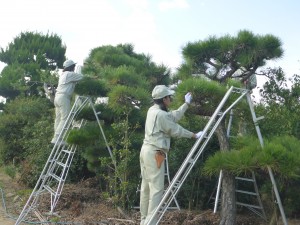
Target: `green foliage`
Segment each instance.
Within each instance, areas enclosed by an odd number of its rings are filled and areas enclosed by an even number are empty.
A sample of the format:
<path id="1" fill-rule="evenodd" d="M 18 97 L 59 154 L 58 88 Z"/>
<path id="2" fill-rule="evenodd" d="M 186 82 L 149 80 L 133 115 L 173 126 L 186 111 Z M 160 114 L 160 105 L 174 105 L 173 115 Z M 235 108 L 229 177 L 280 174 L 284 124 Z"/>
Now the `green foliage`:
<path id="1" fill-rule="evenodd" d="M 100 135 L 100 128 L 94 125 L 88 125 L 78 130 L 71 130 L 69 134 L 67 142 L 73 144 L 80 145 L 84 146 L 87 145 L 93 141 L 97 140 Z"/>
<path id="2" fill-rule="evenodd" d="M 53 146 L 49 144 L 51 138 L 53 134 L 53 119 L 50 115 L 49 117 L 44 116 L 44 117 L 39 118 L 33 123 L 29 124 L 24 127 L 22 132 L 23 136 L 19 143 L 23 146 L 23 150 L 22 157 L 19 162 L 19 166 L 18 170 L 20 174 L 19 180 L 29 187 L 34 187 L 47 160 L 50 154 L 51 150 Z"/>
<path id="3" fill-rule="evenodd" d="M 65 59 L 66 48 L 62 43 L 61 38 L 54 34 L 49 35 L 49 34 L 44 35 L 40 33 L 28 32 L 22 33 L 11 42 L 5 50 L 1 47 L 0 54 L 0 60 L 8 65 L 2 70 L 0 78 L 0 95 L 12 99 L 21 94 L 28 95 L 39 95 L 41 88 L 44 82 L 55 81 L 55 76 L 50 73 L 50 71 L 54 71 L 57 67 L 62 67 L 62 64 Z"/>
<path id="4" fill-rule="evenodd" d="M 99 120 L 102 120 L 102 122 L 109 124 L 113 121 L 114 117 L 114 114 L 107 104 L 105 104 L 99 103 L 101 104 L 96 104 L 94 105 L 96 113 L 98 113 L 98 116 Z M 90 121 L 96 121 L 96 118 L 94 113 L 91 107 L 85 107 L 80 113 L 78 116 L 78 119 L 82 119 Z"/>
<path id="5" fill-rule="evenodd" d="M 84 77 L 75 87 L 75 91 L 74 92 L 79 95 L 95 96 L 99 97 L 106 96 L 107 90 L 107 88 L 105 82 L 100 80 L 96 80 L 92 78 L 85 76 Z"/>
<path id="6" fill-rule="evenodd" d="M 0 148 L 0 155 L 2 163 L 14 163 L 16 169 L 21 175 L 19 180 L 30 186 L 34 186 L 51 150 L 49 144 L 50 139 L 53 133 L 53 121 L 51 107 L 46 99 L 38 98 L 34 98 L 19 98 L 6 104 L 4 112 L 0 118 L 1 123 L 0 130 L 1 147 Z"/>
<path id="7" fill-rule="evenodd" d="M 12 161 L 16 158 L 14 157 L 20 158 L 21 155 L 24 149 L 23 148 L 19 141 L 22 137 L 22 133 L 21 132 L 23 127 L 26 122 L 21 120 L 20 118 L 16 118 L 16 116 L 10 115 L 2 115 L 0 119 L 1 123 L 0 124 L 0 137 L 2 141 L 3 145 L 1 147 L 0 151 L 0 156 L 3 163 L 13 162 Z"/>
<path id="8" fill-rule="evenodd" d="M 204 168 L 205 174 L 209 175 L 209 176 L 218 174 L 220 170 L 224 169 L 236 175 L 247 174 L 254 170 L 266 170 L 268 166 L 270 168 L 279 175 L 284 178 L 299 178 L 300 172 L 299 168 L 300 162 L 300 148 L 299 146 L 300 142 L 296 138 L 288 136 L 281 136 L 279 137 L 275 137 L 265 142 L 264 146 L 262 149 L 258 141 L 248 137 L 240 137 L 233 146 L 232 150 L 228 152 L 218 152 L 207 160 Z"/>
<path id="9" fill-rule="evenodd" d="M 193 99 L 189 112 L 193 114 L 204 116 L 211 116 L 218 106 L 223 98 L 227 90 L 227 85 L 221 85 L 217 82 L 208 80 L 204 78 L 198 77 L 200 78 L 190 78 L 185 80 L 181 83 L 178 86 L 175 97 L 175 102 L 176 102 L 174 106 L 177 107 L 182 103 L 184 99 L 184 95 L 188 92 L 192 92 Z M 236 87 L 240 87 L 240 83 L 236 81 L 228 79 L 228 85 Z M 230 97 L 227 103 L 228 106 L 235 100 L 238 98 L 234 92 Z M 245 104 L 239 103 L 238 107 L 245 107 Z"/>
<path id="10" fill-rule="evenodd" d="M 62 43 L 61 38 L 55 34 L 45 34 L 34 32 L 21 32 L 8 46 L 5 50 L 1 47 L 0 57 L 0 61 L 1 61 L 9 65 L 16 63 L 19 64 L 24 64 L 37 63 L 41 69 L 50 69 L 52 70 L 56 68 L 56 66 L 61 67 L 63 62 L 65 58 L 66 47 Z"/>
<path id="11" fill-rule="evenodd" d="M 86 59 L 84 73 L 109 81 L 110 85 L 121 84 L 126 81 L 126 85 L 132 86 L 132 85 L 136 86 L 137 82 L 139 82 L 139 87 L 149 88 L 152 89 L 155 85 L 160 84 L 169 84 L 170 80 L 170 72 L 166 66 L 162 65 L 157 65 L 151 61 L 151 57 L 148 55 L 135 53 L 131 44 L 121 44 L 115 47 L 110 45 L 106 46 L 102 46 L 91 50 L 90 56 Z"/>
<path id="12" fill-rule="evenodd" d="M 17 170 L 15 166 L 13 165 L 6 165 L 4 168 L 4 172 L 10 177 L 13 179 L 16 177 Z"/>
<path id="13" fill-rule="evenodd" d="M 295 178 L 299 179 L 300 173 L 300 167 L 299 169 L 300 161 L 300 143 L 298 139 L 294 137 L 290 136 L 276 136 L 266 143 L 263 149 L 265 154 L 273 158 L 271 166 L 274 171 L 284 178 Z"/>
<path id="14" fill-rule="evenodd" d="M 5 143 L 0 152 L 1 158 L 4 162 L 11 162 L 14 160 L 23 160 L 27 153 L 26 152 L 25 143 L 32 138 L 33 132 L 37 132 L 31 128 L 40 120 L 44 120 L 49 115 L 50 111 L 48 110 L 50 106 L 46 99 L 38 98 L 17 98 L 17 99 L 6 104 L 3 115 L 0 118 L 0 137 Z M 25 134 L 26 129 L 31 129 L 31 133 Z"/>
<path id="15" fill-rule="evenodd" d="M 123 46 L 125 47 L 124 49 L 122 45 L 118 45 L 117 47 L 111 46 L 105 46 L 96 48 L 91 51 L 90 56 L 99 62 L 101 62 L 101 66 L 110 65 L 114 67 L 118 67 L 124 65 L 131 65 L 135 67 L 136 68 L 141 68 L 144 63 L 142 59 L 141 61 L 139 55 L 133 52 L 133 45 L 131 49 L 132 50 L 128 50 L 129 45 Z"/>
<path id="16" fill-rule="evenodd" d="M 269 136 L 278 135 L 291 135 L 295 136 L 299 138 L 299 115 L 300 111 L 298 89 L 299 91 L 299 76 L 295 75 L 290 79 L 291 85 L 287 85 L 287 80 L 281 68 L 277 69 L 273 69 L 268 71 L 269 75 L 269 80 L 265 83 L 264 88 L 261 92 L 262 98 L 261 102 L 257 108 L 257 112 L 262 115 L 266 118 L 260 122 L 260 125 L 262 132 Z"/>
<path id="17" fill-rule="evenodd" d="M 139 87 L 143 89 L 149 89 L 149 84 L 146 79 L 145 77 L 140 74 L 137 73 L 135 68 L 126 66 L 121 66 L 117 68 L 116 68 L 110 78 L 110 85 L 114 86 L 117 85 L 122 85 L 131 87 L 135 87 L 135 88 Z"/>
<path id="18" fill-rule="evenodd" d="M 87 162 L 87 168 L 103 180 L 102 191 L 109 194 L 114 203 L 122 206 L 126 208 L 133 204 L 135 192 L 138 180 L 139 171 L 138 156 L 144 134 L 144 130 L 140 124 L 144 124 L 146 113 L 151 102 L 150 93 L 157 81 L 167 82 L 170 73 L 165 73 L 167 69 L 163 66 L 157 66 L 151 62 L 150 58 L 142 54 L 134 53 L 132 45 L 118 45 L 117 47 L 109 46 L 103 46 L 92 50 L 89 58 L 87 58 L 83 71 L 88 77 L 92 77 L 97 80 L 90 80 L 80 82 L 76 88 L 76 93 L 86 95 L 87 93 L 95 98 L 101 96 L 108 97 L 108 104 L 99 104 L 95 105 L 97 112 L 101 112 L 98 116 L 114 156 L 110 156 L 106 145 L 99 132 L 99 127 L 95 126 L 96 119 L 93 111 L 88 106 L 81 111 L 78 119 L 89 120 L 88 124 L 78 130 L 71 131 L 67 142 L 77 144 L 82 150 L 81 155 Z M 102 86 L 96 82 L 101 82 Z"/>
<path id="19" fill-rule="evenodd" d="M 286 215 L 290 217 L 291 218 L 297 218 L 300 212 L 300 198 L 298 190 L 299 190 L 300 183 L 299 179 L 297 180 L 293 180 L 285 181 L 281 190 L 281 192 L 284 197 L 284 203 Z"/>
<path id="20" fill-rule="evenodd" d="M 138 175 L 137 171 L 139 171 L 139 164 L 137 163 L 138 159 L 139 151 L 136 151 L 133 144 L 132 144 L 131 140 L 135 140 L 136 135 L 136 131 L 139 127 L 139 125 L 133 125 L 129 124 L 127 120 L 118 121 L 117 123 L 112 124 L 115 136 L 111 137 L 110 145 L 112 146 L 114 163 L 111 158 L 101 157 L 100 160 L 102 168 L 110 168 L 113 164 L 114 168 L 114 173 L 104 173 L 98 174 L 106 180 L 108 188 L 107 190 L 114 201 L 114 204 L 121 206 L 124 208 L 129 208 L 133 205 L 135 192 L 137 184 Z"/>
<path id="21" fill-rule="evenodd" d="M 24 78 L 25 70 L 18 65 L 15 65 L 15 64 L 8 67 L 6 67 L 2 70 L 0 80 L 0 95 L 7 98 L 14 98 L 19 95 L 21 91 L 24 91 L 25 85 L 25 80 Z"/>
<path id="22" fill-rule="evenodd" d="M 189 111 L 195 114 L 200 115 L 212 115 L 217 106 L 220 102 L 226 91 L 225 87 L 221 86 L 217 82 L 213 81 L 209 81 L 205 79 L 199 78 L 189 78 L 178 85 L 176 92 L 175 98 L 175 102 L 178 103 L 176 106 L 183 103 L 184 96 L 187 92 L 191 92 L 193 97 L 193 103 L 190 108 Z"/>
<path id="23" fill-rule="evenodd" d="M 125 86 L 117 85 L 109 94 L 109 102 L 108 106 L 110 107 L 113 112 L 120 116 L 125 115 L 130 115 L 132 111 L 141 110 L 145 110 L 145 108 L 150 105 L 149 104 L 150 100 L 148 92 L 141 88 L 134 88 Z"/>
<path id="24" fill-rule="evenodd" d="M 186 72 L 188 66 L 192 72 L 189 74 L 202 74 L 211 79 L 216 80 L 222 83 L 227 79 L 234 76 L 237 72 L 242 81 L 247 80 L 251 75 L 255 73 L 258 68 L 265 65 L 267 60 L 270 60 L 280 58 L 283 54 L 282 44 L 278 37 L 268 34 L 263 36 L 261 35 L 256 35 L 249 31 L 241 29 L 235 37 L 228 35 L 219 38 L 215 36 L 211 36 L 205 40 L 192 43 L 191 42 L 187 43 L 182 52 L 185 60 L 184 67 Z"/>

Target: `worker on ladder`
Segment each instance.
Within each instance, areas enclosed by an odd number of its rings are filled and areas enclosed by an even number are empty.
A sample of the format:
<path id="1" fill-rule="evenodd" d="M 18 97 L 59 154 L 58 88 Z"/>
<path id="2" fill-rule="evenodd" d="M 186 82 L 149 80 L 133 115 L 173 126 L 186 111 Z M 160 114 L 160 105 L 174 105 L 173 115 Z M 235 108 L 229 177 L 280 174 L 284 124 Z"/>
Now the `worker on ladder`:
<path id="1" fill-rule="evenodd" d="M 73 60 L 66 60 L 63 64 L 63 73 L 60 75 L 58 85 L 56 92 L 54 101 L 55 109 L 55 117 L 56 115 L 54 126 L 54 136 L 52 140 L 51 139 L 51 144 L 55 144 L 57 141 L 63 127 L 67 119 L 71 109 L 71 98 L 73 94 L 75 87 L 76 83 L 82 79 L 83 75 L 80 73 L 76 73 L 74 72 L 76 64 Z M 81 69 L 78 70 L 81 71 Z"/>
<path id="2" fill-rule="evenodd" d="M 180 126 L 177 121 L 181 119 L 188 108 L 188 106 L 191 102 L 192 98 L 191 92 L 185 95 L 185 103 L 176 110 L 168 112 L 168 107 L 170 106 L 174 92 L 164 85 L 157 85 L 152 92 L 152 97 L 154 101 L 154 105 L 149 108 L 147 115 L 145 126 L 145 136 L 140 154 L 140 163 L 142 179 L 141 185 L 140 200 L 141 225 L 147 224 L 156 208 L 161 201 L 164 189 L 164 178 L 165 168 L 164 163 L 167 152 L 168 153 L 170 146 L 170 141 L 171 137 L 184 138 L 199 138 L 202 134 L 202 130 L 196 134 Z M 155 220 L 152 224 L 156 224 Z"/>

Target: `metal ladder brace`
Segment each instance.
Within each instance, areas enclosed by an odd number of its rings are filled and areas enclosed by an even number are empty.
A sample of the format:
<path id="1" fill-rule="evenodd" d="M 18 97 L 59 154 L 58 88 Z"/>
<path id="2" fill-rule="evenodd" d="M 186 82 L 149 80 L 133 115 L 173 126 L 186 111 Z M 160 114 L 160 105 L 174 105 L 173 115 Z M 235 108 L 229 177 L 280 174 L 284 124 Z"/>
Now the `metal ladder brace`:
<path id="1" fill-rule="evenodd" d="M 98 117 L 98 115 L 90 98 L 82 96 L 78 96 L 75 101 L 61 132 L 59 135 L 58 140 L 55 144 L 50 154 L 42 172 L 31 194 L 17 220 L 16 221 L 15 225 L 19 225 L 25 218 L 29 212 L 33 212 L 38 218 L 41 222 L 45 223 L 46 220 L 43 216 L 38 209 L 39 203 L 38 205 L 39 199 L 43 193 L 50 193 L 50 214 L 54 214 L 54 210 L 61 195 L 61 193 L 75 153 L 78 145 L 66 145 L 64 144 L 68 137 L 70 129 L 79 129 L 85 124 L 83 119 L 79 124 L 74 123 L 76 118 L 82 110 L 87 105 L 91 106 L 95 115 L 96 119 L 109 152 L 114 164 L 115 164 L 113 157 L 112 152 L 108 144 Z"/>

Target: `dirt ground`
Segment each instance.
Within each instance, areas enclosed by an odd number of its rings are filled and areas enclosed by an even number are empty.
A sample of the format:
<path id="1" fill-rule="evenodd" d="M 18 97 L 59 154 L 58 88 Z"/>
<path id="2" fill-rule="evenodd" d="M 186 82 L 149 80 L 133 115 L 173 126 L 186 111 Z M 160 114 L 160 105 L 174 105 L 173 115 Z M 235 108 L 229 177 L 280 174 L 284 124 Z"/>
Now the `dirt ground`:
<path id="1" fill-rule="evenodd" d="M 99 225 L 103 224 L 110 225 L 138 225 L 140 221 L 138 210 L 133 210 L 129 212 L 125 212 L 118 208 L 114 207 L 110 201 L 101 198 L 101 194 L 96 187 L 96 180 L 90 179 L 77 184 L 66 184 L 63 191 L 56 208 L 57 215 L 47 216 L 47 212 L 49 212 L 50 202 L 50 196 L 42 197 L 38 206 L 41 213 L 47 220 L 52 222 L 46 224 L 56 224 Z M 0 171 L 0 186 L 3 193 L 0 209 L 0 225 L 14 225 L 16 219 L 20 213 L 27 199 L 22 199 L 22 194 L 27 190 L 15 180 L 13 180 Z M 218 214 L 214 214 L 211 210 L 192 212 L 184 210 L 175 210 L 166 212 L 160 224 L 163 225 L 218 225 L 220 219 Z M 237 225 L 267 225 L 265 221 L 249 212 L 247 215 L 238 215 L 237 221 Z M 27 221 L 38 222 L 37 216 L 33 214 L 29 214 L 25 217 Z M 289 221 L 289 225 L 300 225 L 300 221 Z M 29 223 L 21 223 L 25 225 Z"/>

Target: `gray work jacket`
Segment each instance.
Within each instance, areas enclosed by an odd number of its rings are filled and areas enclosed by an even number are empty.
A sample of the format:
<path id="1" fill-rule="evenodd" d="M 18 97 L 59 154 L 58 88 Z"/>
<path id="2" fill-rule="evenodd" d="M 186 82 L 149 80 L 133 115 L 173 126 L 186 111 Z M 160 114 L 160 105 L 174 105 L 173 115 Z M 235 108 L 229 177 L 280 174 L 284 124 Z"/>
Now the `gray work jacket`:
<path id="1" fill-rule="evenodd" d="M 194 133 L 184 128 L 177 123 L 183 116 L 189 105 L 185 103 L 176 110 L 168 112 L 161 110 L 157 104 L 156 104 L 149 108 L 147 115 L 145 127 L 145 132 L 144 145 L 149 145 L 153 147 L 153 150 L 163 150 L 166 154 L 169 150 L 170 146 L 170 141 L 171 137 L 188 138 L 193 138 Z"/>
<path id="2" fill-rule="evenodd" d="M 80 81 L 83 77 L 83 75 L 82 74 L 74 73 L 76 72 L 64 71 L 61 76 L 60 74 L 58 85 L 56 92 L 57 95 L 62 94 L 68 96 L 70 99 L 75 89 L 76 82 Z"/>

